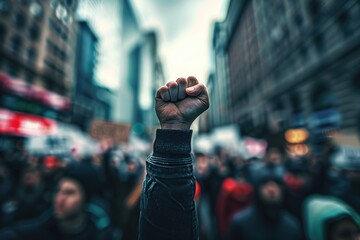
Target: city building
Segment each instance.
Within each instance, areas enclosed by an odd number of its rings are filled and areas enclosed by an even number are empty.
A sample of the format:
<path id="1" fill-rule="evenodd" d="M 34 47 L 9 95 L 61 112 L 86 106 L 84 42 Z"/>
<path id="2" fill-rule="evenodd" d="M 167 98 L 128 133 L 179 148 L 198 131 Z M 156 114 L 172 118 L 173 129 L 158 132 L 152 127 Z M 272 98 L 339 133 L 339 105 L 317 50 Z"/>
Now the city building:
<path id="1" fill-rule="evenodd" d="M 7 96 L 3 95 L 1 103 L 3 108 L 9 108 L 14 110 L 27 112 L 65 121 L 69 121 L 69 116 L 67 113 L 70 108 L 70 103 L 69 99 L 72 82 L 72 67 L 74 55 L 74 44 L 75 27 L 73 19 L 77 6 L 76 1 L 29 1 L 9 1 L 5 0 L 0 2 L 0 71 L 2 75 L 3 84 L 8 86 Z M 22 97 L 14 97 L 17 93 L 11 94 L 12 89 L 21 89 L 26 90 Z M 25 106 L 30 98 L 34 100 L 32 106 Z"/>
<path id="2" fill-rule="evenodd" d="M 351 132 L 358 131 L 360 111 L 357 101 L 359 101 L 359 71 L 358 67 L 360 60 L 360 1 L 303 0 L 297 1 L 276 0 L 272 1 L 260 0 L 247 0 L 239 1 L 231 0 L 225 21 L 221 24 L 225 30 L 226 41 L 224 47 L 228 62 L 226 68 L 229 75 L 214 80 L 218 82 L 227 82 L 229 91 L 228 96 L 232 100 L 228 103 L 231 122 L 239 126 L 243 135 L 254 135 L 260 137 L 271 132 L 280 132 L 290 128 L 305 127 L 311 130 L 313 141 L 317 141 L 333 130 L 341 130 L 345 132 Z M 215 76 L 220 71 L 225 71 L 222 67 L 216 65 Z M 214 38 L 221 43 L 218 31 L 214 31 Z M 215 53 L 217 48 L 213 46 Z"/>
<path id="3" fill-rule="evenodd" d="M 141 34 L 133 9 L 129 0 L 108 1 L 96 0 L 80 0 L 77 16 L 81 20 L 87 21 L 89 25 L 96 34 L 98 38 L 97 50 L 98 48 L 97 65 L 94 74 L 96 81 L 110 88 L 113 93 L 113 97 L 112 101 L 113 109 L 111 120 L 124 123 L 132 123 L 133 113 L 133 103 L 127 99 L 132 99 L 133 93 L 127 81 L 128 69 L 128 65 L 127 61 L 129 52 L 133 47 Z"/>
<path id="4" fill-rule="evenodd" d="M 165 83 L 164 72 L 158 53 L 158 44 L 157 37 L 154 31 L 146 31 L 142 29 L 130 0 L 112 1 L 88 0 L 80 1 L 78 14 L 80 19 L 86 20 L 98 37 L 98 49 L 97 66 L 94 74 L 96 81 L 103 83 L 111 83 L 111 90 L 114 94 L 112 120 L 118 122 L 134 125 L 138 129 L 142 129 L 151 128 L 158 124 L 154 109 L 153 98 L 158 87 Z"/>
<path id="5" fill-rule="evenodd" d="M 154 101 L 154 97 L 156 94 L 157 89 L 165 83 L 164 73 L 157 49 L 157 34 L 153 31 L 149 31 L 144 34 L 129 56 L 129 77 L 128 81 L 132 87 L 131 92 L 133 92 L 133 122 L 138 125 L 141 124 L 145 130 L 150 131 L 158 126 L 158 122 L 155 111 Z"/>
<path id="6" fill-rule="evenodd" d="M 201 131 L 206 131 L 210 130 L 209 127 L 213 127 L 212 128 L 225 125 L 231 123 L 231 118 L 229 118 L 232 112 L 229 112 L 230 106 L 230 100 L 228 97 L 231 91 L 234 91 L 234 89 L 229 88 L 228 75 L 228 57 L 227 52 L 225 46 L 227 38 L 227 34 L 224 27 L 224 23 L 216 22 L 213 29 L 212 48 L 212 65 L 211 69 L 212 73 L 210 73 L 207 83 L 211 100 L 211 107 L 208 111 L 206 118 L 210 121 L 204 129 L 203 124 L 207 121 L 202 120 L 199 126 Z"/>
<path id="7" fill-rule="evenodd" d="M 73 100 L 72 123 L 76 125 L 84 131 L 88 131 L 92 121 L 95 120 L 111 120 L 112 102 L 112 94 L 110 90 L 104 87 L 101 87 L 95 80 L 95 75 L 94 73 L 97 66 L 98 46 L 98 38 L 94 32 L 86 21 L 79 21 L 77 26 L 76 53 L 76 58 L 74 67 L 75 79 L 74 77 L 73 97 L 72 95 Z"/>
<path id="8" fill-rule="evenodd" d="M 47 1 L 43 0 L 21 1 L 1 0 L 0 5 L 0 118 L 0 149 L 10 150 L 14 146 L 15 140 L 34 135 L 50 134 L 57 124 L 70 121 L 71 104 L 70 97 L 73 76 L 74 44 L 76 29 L 74 17 L 77 7 L 77 1 L 63 1 L 57 0 Z"/>

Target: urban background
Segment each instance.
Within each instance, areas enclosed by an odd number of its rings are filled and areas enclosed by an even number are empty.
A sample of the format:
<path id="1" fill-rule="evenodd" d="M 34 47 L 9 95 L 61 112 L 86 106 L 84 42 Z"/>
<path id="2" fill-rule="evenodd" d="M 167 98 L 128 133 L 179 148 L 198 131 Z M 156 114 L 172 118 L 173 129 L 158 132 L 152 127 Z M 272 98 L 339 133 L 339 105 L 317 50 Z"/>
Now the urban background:
<path id="1" fill-rule="evenodd" d="M 157 89 L 173 79 L 168 79 L 170 66 L 176 69 L 176 63 L 167 62 L 161 50 L 163 40 L 160 29 L 142 27 L 147 24 L 138 8 L 140 0 L 0 0 L 0 176 L 13 175 L 13 184 L 20 184 L 29 167 L 44 179 L 42 166 L 54 173 L 71 162 L 91 158 L 92 163 L 101 165 L 109 148 L 113 149 L 112 160 L 117 168 L 122 189 L 126 194 L 120 196 L 122 204 L 117 210 L 127 208 L 119 218 L 111 216 L 112 222 L 122 233 L 123 239 L 135 239 L 140 196 L 139 187 L 143 179 L 145 157 L 150 153 L 155 131 L 159 126 L 154 109 L 154 97 Z M 255 159 L 267 159 L 268 149 L 277 148 L 284 159 L 306 159 L 313 164 L 312 159 L 329 157 L 329 144 L 335 142 L 335 148 L 344 148 L 344 136 L 350 139 L 345 141 L 355 152 L 354 166 L 350 170 L 359 175 L 360 165 L 360 39 L 360 2 L 356 0 L 223 0 L 224 11 L 222 17 L 209 21 L 208 57 L 203 59 L 210 64 L 204 75 L 208 78 L 200 79 L 208 88 L 211 106 L 193 126 L 194 132 L 193 150 L 195 155 L 195 172 L 198 179 L 196 200 L 199 205 L 201 239 L 224 239 L 231 218 L 239 206 L 224 211 L 218 204 L 226 205 L 225 192 L 231 185 L 227 178 L 237 179 L 239 175 L 233 168 L 243 167 Z M 11 189 L 13 198 L 0 198 L 1 209 L 7 213 L 11 212 L 11 217 L 0 217 L 0 229 L 17 221 L 39 216 L 43 209 L 25 215 L 16 215 L 17 208 L 8 207 L 19 197 Z M 357 181 L 345 195 L 317 191 L 320 187 L 302 194 L 300 204 L 309 194 L 320 193 L 338 197 L 359 212 L 360 194 Z M 305 219 L 291 203 L 288 208 L 299 220 L 305 238 Z M 307 175 L 306 179 L 317 178 L 319 171 L 305 170 L 303 165 L 299 176 Z M 14 160 L 27 162 L 19 170 L 9 163 Z M 197 14 L 199 18 L 209 10 L 203 0 L 203 4 Z M 347 167 L 334 163 L 335 168 L 343 170 L 345 179 Z M 240 182 L 247 178 L 242 168 Z M 168 7 L 170 2 L 153 1 Z M 186 47 L 195 52 L 190 40 Z M 52 193 L 53 186 L 48 185 L 45 189 Z M 175 14 L 176 10 L 169 7 L 169 14 Z"/>

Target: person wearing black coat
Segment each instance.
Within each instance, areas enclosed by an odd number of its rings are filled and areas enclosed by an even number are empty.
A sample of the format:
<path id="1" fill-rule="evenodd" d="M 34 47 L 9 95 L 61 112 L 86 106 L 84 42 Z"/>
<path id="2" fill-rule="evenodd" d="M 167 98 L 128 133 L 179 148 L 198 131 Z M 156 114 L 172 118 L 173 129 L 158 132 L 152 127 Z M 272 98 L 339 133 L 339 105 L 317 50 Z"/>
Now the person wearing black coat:
<path id="1" fill-rule="evenodd" d="M 283 239 L 300 240 L 302 235 L 298 221 L 289 213 L 283 209 L 283 203 L 284 193 L 282 180 L 273 169 L 264 167 L 258 170 L 254 185 L 255 191 L 254 202 L 253 206 L 235 215 L 231 222 L 229 229 L 227 238 L 230 240 L 276 240 Z"/>
<path id="2" fill-rule="evenodd" d="M 156 137 L 153 148 L 153 154 L 147 159 L 146 166 L 147 174 L 143 186 L 140 217 L 139 236 L 139 240 L 192 240 L 199 239 L 198 221 L 194 199 L 195 189 L 195 180 L 193 170 L 193 159 L 190 154 L 191 148 L 191 138 L 192 132 L 190 129 L 191 123 L 203 112 L 209 107 L 209 101 L 207 91 L 204 85 L 199 83 L 197 79 L 193 77 L 189 77 L 186 79 L 180 78 L 175 82 L 171 82 L 157 90 L 156 103 L 156 112 L 160 122 L 161 128 L 157 130 Z"/>
<path id="3" fill-rule="evenodd" d="M 72 240 L 111 240 L 120 239 L 120 235 L 111 227 L 109 218 L 104 210 L 98 205 L 92 203 L 92 197 L 94 196 L 97 183 L 96 174 L 86 165 L 79 162 L 68 167 L 58 183 L 58 189 L 54 197 L 53 206 L 39 217 L 31 220 L 19 222 L 4 229 L 0 230 L 0 240 L 20 240 L 24 239 L 29 240 L 59 240 L 63 239 Z"/>

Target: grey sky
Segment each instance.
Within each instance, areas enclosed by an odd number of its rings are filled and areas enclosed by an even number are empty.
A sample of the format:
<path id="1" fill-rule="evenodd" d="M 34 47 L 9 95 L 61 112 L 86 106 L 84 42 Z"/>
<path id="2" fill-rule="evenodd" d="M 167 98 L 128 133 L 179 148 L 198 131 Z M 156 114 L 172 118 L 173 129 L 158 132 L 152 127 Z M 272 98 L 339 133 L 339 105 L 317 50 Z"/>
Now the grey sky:
<path id="1" fill-rule="evenodd" d="M 132 0 L 136 12 L 142 25 L 146 29 L 157 29 L 159 34 L 160 50 L 160 55 L 163 60 L 164 66 L 168 80 L 176 80 L 177 77 L 184 76 L 193 75 L 197 77 L 202 81 L 206 81 L 210 64 L 210 44 L 212 24 L 215 20 L 221 19 L 225 16 L 228 0 Z"/>

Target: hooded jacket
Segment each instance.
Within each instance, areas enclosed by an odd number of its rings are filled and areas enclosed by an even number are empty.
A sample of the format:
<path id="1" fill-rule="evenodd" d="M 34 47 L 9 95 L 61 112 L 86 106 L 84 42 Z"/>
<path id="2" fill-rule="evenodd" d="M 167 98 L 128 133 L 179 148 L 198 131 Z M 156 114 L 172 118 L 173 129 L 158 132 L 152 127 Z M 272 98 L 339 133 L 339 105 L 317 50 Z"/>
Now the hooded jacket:
<path id="1" fill-rule="evenodd" d="M 4 229 L 0 231 L 0 240 L 20 240 L 24 239 L 29 240 L 58 240 L 62 239 L 87 240 L 113 240 L 120 239 L 120 233 L 114 230 L 111 226 L 109 217 L 103 209 L 93 204 L 89 204 L 86 206 L 87 220 L 86 227 L 80 232 L 76 234 L 63 234 L 59 229 L 53 216 L 53 210 L 52 208 L 43 213 L 41 216 L 35 219 L 26 221 L 20 222 L 11 227 Z"/>
<path id="2" fill-rule="evenodd" d="M 254 196 L 254 205 L 251 207 L 235 215 L 231 222 L 228 234 L 227 239 L 232 240 L 278 240 L 283 239 L 300 240 L 302 235 L 301 234 L 299 223 L 292 215 L 285 211 L 280 203 L 276 205 L 266 205 L 260 197 L 260 189 L 262 185 L 270 181 L 273 181 L 277 183 L 281 189 L 284 195 L 283 185 L 280 176 L 276 173 L 276 169 L 266 167 L 259 170 L 254 182 L 255 195 Z"/>
<path id="3" fill-rule="evenodd" d="M 360 228 L 360 218 L 358 214 L 350 207 L 340 200 L 336 198 L 324 196 L 315 196 L 308 198 L 304 204 L 304 218 L 306 222 L 305 229 L 307 235 L 309 240 L 327 240 L 327 225 L 332 222 L 338 220 L 342 219 L 344 217 L 348 217 L 354 220 L 355 224 Z"/>

